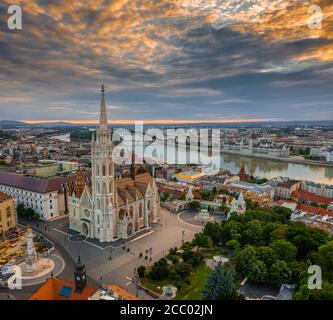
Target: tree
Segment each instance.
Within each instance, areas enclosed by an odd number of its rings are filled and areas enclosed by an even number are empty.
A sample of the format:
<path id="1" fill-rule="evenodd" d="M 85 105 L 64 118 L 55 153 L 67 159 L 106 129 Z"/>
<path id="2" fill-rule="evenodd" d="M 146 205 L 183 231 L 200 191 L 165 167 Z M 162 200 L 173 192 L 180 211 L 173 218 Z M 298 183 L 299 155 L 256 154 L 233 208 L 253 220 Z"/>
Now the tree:
<path id="1" fill-rule="evenodd" d="M 277 260 L 269 269 L 269 273 L 268 278 L 269 276 L 269 282 L 273 285 L 277 287 L 279 287 L 283 284 L 287 283 L 291 280 L 292 274 L 292 273 L 287 264 L 285 261 Z"/>
<path id="2" fill-rule="evenodd" d="M 278 257 L 274 250 L 270 247 L 266 246 L 261 246 L 256 249 L 256 255 L 259 260 L 265 263 L 266 266 L 270 266 L 274 263 L 275 263 Z"/>
<path id="3" fill-rule="evenodd" d="M 256 220 L 253 220 L 247 223 L 246 223 L 244 232 L 242 234 L 242 243 L 245 244 L 250 244 L 257 245 L 261 244 L 263 237 L 263 230 L 260 221 Z"/>
<path id="4" fill-rule="evenodd" d="M 228 300 L 233 299 L 237 297 L 237 288 L 234 273 L 229 269 L 223 267 L 219 264 L 209 275 L 205 286 L 203 290 L 202 297 L 205 300 Z"/>
<path id="5" fill-rule="evenodd" d="M 284 240 L 280 239 L 282 240 L 277 240 L 273 242 L 270 246 L 274 251 L 276 254 L 278 258 L 278 259 L 287 261 L 291 262 L 291 261 L 295 260 L 297 252 L 297 248 L 291 243 L 288 241 Z"/>
<path id="6" fill-rule="evenodd" d="M 291 217 L 292 210 L 289 209 L 284 207 L 278 206 L 273 208 L 273 211 L 279 215 L 279 218 L 282 223 L 286 223 L 290 221 L 290 217 Z"/>
<path id="7" fill-rule="evenodd" d="M 333 284 L 326 281 L 322 284 L 322 289 L 309 289 L 308 285 L 306 284 L 302 285 L 298 291 L 294 293 L 294 299 L 297 300 L 333 300 Z"/>
<path id="8" fill-rule="evenodd" d="M 183 278 L 185 278 L 189 276 L 192 270 L 192 266 L 189 264 L 184 262 L 182 263 L 178 263 L 175 267 L 174 269 L 176 273 L 180 275 Z"/>
<path id="9" fill-rule="evenodd" d="M 318 251 L 318 259 L 320 266 L 322 269 L 324 278 L 330 281 L 331 282 L 333 282 L 333 241 L 331 241 L 326 244 L 320 247 Z"/>
<path id="10" fill-rule="evenodd" d="M 212 246 L 212 241 L 210 237 L 205 235 L 201 233 L 197 233 L 196 235 L 195 233 L 195 237 L 192 242 L 193 244 L 199 247 L 206 248 L 208 248 Z"/>
<path id="11" fill-rule="evenodd" d="M 236 253 L 234 257 L 234 261 L 236 270 L 243 275 L 247 275 L 249 271 L 249 268 L 251 264 L 256 262 L 257 260 L 255 247 L 251 246 L 252 245 L 247 245 L 242 249 L 236 252 Z"/>
<path id="12" fill-rule="evenodd" d="M 25 217 L 26 213 L 26 210 L 23 204 L 21 203 L 19 203 L 16 208 L 17 214 L 20 217 Z"/>
<path id="13" fill-rule="evenodd" d="M 273 230 L 270 234 L 270 240 L 273 241 L 281 239 L 286 239 L 287 234 L 289 229 L 288 225 L 284 224 L 281 224 L 280 226 Z"/>
<path id="14" fill-rule="evenodd" d="M 256 283 L 262 283 L 266 280 L 267 274 L 267 269 L 265 263 L 259 260 L 255 260 L 249 264 L 247 272 L 245 275 L 252 281 Z"/>
<path id="15" fill-rule="evenodd" d="M 221 240 L 220 234 L 221 230 L 221 226 L 217 223 L 216 222 L 214 223 L 207 223 L 204 228 L 204 235 L 210 237 L 214 243 L 214 244 L 218 244 Z"/>
<path id="16" fill-rule="evenodd" d="M 149 274 L 149 277 L 154 280 L 162 280 L 167 278 L 169 274 L 169 270 L 167 262 L 165 258 L 163 258 L 153 264 L 152 268 Z"/>
<path id="17" fill-rule="evenodd" d="M 222 242 L 225 243 L 231 240 L 235 240 L 239 241 L 241 237 L 241 233 L 244 227 L 243 224 L 240 223 L 236 221 L 230 220 L 226 221 L 228 222 L 223 223 L 222 227 L 221 225 L 220 235 Z"/>
<path id="18" fill-rule="evenodd" d="M 143 278 L 145 276 L 146 268 L 145 266 L 142 266 L 138 267 L 137 271 L 139 278 Z"/>
<path id="19" fill-rule="evenodd" d="M 320 229 L 310 228 L 303 223 L 298 222 L 294 222 L 289 224 L 288 232 L 286 238 L 289 241 L 294 244 L 297 248 L 297 256 L 301 259 L 306 258 L 310 254 L 317 251 L 319 247 L 323 245 L 328 242 L 328 235 Z"/>
<path id="20" fill-rule="evenodd" d="M 192 209 L 194 211 L 198 211 L 200 207 L 200 202 L 198 201 L 191 201 L 188 205 L 190 209 Z"/>
<path id="21" fill-rule="evenodd" d="M 236 250 L 240 248 L 241 246 L 241 244 L 236 240 L 231 240 L 227 242 L 226 245 L 229 249 Z"/>
<path id="22" fill-rule="evenodd" d="M 186 251 L 184 251 L 182 255 L 183 261 L 188 263 L 192 265 L 193 267 L 197 266 L 201 264 L 203 259 L 203 255 L 199 252 L 195 252 L 188 250 Z"/>

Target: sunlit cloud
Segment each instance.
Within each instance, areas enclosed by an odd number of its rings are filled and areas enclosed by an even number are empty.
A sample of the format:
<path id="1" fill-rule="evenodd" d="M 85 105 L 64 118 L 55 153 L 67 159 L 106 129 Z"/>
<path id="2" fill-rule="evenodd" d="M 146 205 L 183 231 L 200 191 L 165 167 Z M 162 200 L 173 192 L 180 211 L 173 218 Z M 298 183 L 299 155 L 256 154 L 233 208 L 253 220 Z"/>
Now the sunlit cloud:
<path id="1" fill-rule="evenodd" d="M 163 1 L 143 0 L 56 0 L 52 1 L 36 0 L 15 1 L 23 7 L 24 22 L 22 31 L 14 33 L 0 27 L 0 101 L 1 117 L 8 119 L 39 119 L 39 112 L 46 109 L 50 111 L 43 117 L 70 119 L 69 115 L 75 114 L 82 122 L 98 115 L 98 89 L 101 83 L 105 83 L 108 93 L 109 114 L 112 119 L 142 119 L 150 120 L 162 118 L 188 119 L 204 112 L 220 118 L 231 116 L 236 118 L 275 119 L 295 117 L 300 115 L 288 113 L 288 103 L 308 101 L 310 95 L 316 101 L 323 99 L 332 84 L 333 56 L 333 3 L 329 0 L 273 0 L 167 0 Z M 307 23 L 309 17 L 308 8 L 314 4 L 320 5 L 323 15 L 322 28 L 318 30 L 309 30 Z M 12 0 L 3 0 L 3 6 L 11 4 Z M 328 104 L 326 112 L 333 117 Z"/>

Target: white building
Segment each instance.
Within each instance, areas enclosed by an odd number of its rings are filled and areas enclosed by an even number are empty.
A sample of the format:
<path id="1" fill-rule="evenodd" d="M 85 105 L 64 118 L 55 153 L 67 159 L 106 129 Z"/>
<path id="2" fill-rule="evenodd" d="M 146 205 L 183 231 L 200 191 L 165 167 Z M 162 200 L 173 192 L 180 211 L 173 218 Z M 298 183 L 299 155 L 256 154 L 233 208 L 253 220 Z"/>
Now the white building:
<path id="1" fill-rule="evenodd" d="M 329 152 L 327 152 L 326 159 L 327 162 L 333 162 L 333 151 Z"/>
<path id="2" fill-rule="evenodd" d="M 12 196 L 16 205 L 19 204 L 23 204 L 26 208 L 30 208 L 36 211 L 40 216 L 40 220 L 46 220 L 66 214 L 67 210 L 67 194 L 71 193 L 74 187 L 74 183 L 76 178 L 75 175 L 71 175 L 64 177 L 44 178 L 9 172 L 2 172 L 0 175 L 0 191 Z"/>

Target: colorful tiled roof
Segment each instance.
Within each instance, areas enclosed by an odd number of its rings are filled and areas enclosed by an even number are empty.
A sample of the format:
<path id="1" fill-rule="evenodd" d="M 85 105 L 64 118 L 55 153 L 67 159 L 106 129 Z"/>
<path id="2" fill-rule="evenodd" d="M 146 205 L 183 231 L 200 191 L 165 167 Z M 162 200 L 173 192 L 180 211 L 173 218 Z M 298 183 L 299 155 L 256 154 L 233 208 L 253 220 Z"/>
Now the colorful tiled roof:
<path id="1" fill-rule="evenodd" d="M 299 201 L 313 202 L 317 203 L 326 204 L 330 204 L 333 200 L 332 198 L 328 198 L 319 196 L 313 193 L 302 190 L 296 190 L 291 194 L 291 198 L 297 199 Z"/>
<path id="2" fill-rule="evenodd" d="M 309 205 L 301 204 L 297 204 L 296 209 L 297 210 L 305 212 L 311 213 L 322 216 L 333 216 L 333 212 L 323 208 Z"/>

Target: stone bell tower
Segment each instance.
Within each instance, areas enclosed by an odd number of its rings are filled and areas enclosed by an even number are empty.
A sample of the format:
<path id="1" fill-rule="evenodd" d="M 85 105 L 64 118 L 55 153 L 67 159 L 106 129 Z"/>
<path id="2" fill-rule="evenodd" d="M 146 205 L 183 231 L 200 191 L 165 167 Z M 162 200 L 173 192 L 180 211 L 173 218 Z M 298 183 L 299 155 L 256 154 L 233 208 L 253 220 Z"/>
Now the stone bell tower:
<path id="1" fill-rule="evenodd" d="M 112 133 L 108 125 L 105 97 L 105 92 L 104 85 L 102 85 L 101 95 L 100 116 L 100 121 L 99 126 L 92 138 L 92 195 L 94 206 L 94 219 L 93 232 L 90 236 L 97 238 L 102 242 L 110 242 L 114 237 L 114 233 L 115 218 L 113 210 L 114 206 L 114 179 L 113 146 L 111 135 Z"/>

